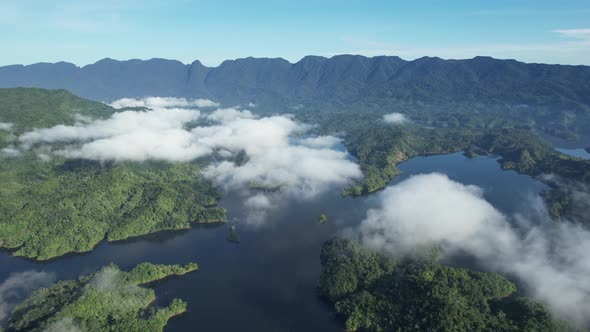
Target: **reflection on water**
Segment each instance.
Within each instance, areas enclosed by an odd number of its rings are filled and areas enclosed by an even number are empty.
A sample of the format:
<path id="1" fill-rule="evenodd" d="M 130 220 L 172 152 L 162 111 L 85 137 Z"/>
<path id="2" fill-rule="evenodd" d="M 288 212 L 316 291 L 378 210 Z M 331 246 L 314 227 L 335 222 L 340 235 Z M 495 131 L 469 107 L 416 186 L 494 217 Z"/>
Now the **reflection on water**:
<path id="1" fill-rule="evenodd" d="M 189 313 L 170 321 L 166 331 L 202 330 L 207 331 L 234 331 L 238 330 L 285 331 L 305 330 L 342 331 L 342 324 L 334 318 L 329 305 L 322 301 L 317 292 L 319 272 L 319 254 L 322 243 L 348 227 L 352 227 L 362 220 L 368 208 L 376 206 L 376 195 L 359 198 L 341 198 L 339 190 L 333 190 L 311 201 L 295 201 L 285 202 L 269 213 L 267 224 L 256 227 L 242 223 L 245 217 L 240 197 L 230 195 L 219 203 L 228 209 L 228 218 L 237 225 L 241 244 L 227 242 L 229 224 L 196 226 L 187 231 L 162 233 L 115 243 L 101 243 L 93 252 L 83 255 L 73 255 L 45 263 L 37 263 L 13 257 L 6 253 L 0 253 L 0 280 L 4 280 L 12 272 L 19 272 L 30 269 L 52 271 L 61 279 L 74 278 L 79 274 L 91 272 L 103 265 L 113 262 L 125 269 L 144 261 L 156 263 L 174 264 L 194 261 L 199 264 L 199 272 L 156 282 L 155 287 L 161 304 L 166 304 L 173 298 L 179 297 L 188 301 Z M 495 158 L 481 157 L 469 160 L 460 154 L 451 155 L 415 158 L 400 165 L 402 175 L 393 180 L 394 184 L 414 174 L 437 172 L 448 174 L 451 179 L 484 187 L 484 195 L 492 204 L 507 214 L 521 210 L 529 197 L 544 189 L 544 185 L 526 176 L 500 170 Z M 328 222 L 320 225 L 317 220 L 321 212 L 329 216 Z"/>

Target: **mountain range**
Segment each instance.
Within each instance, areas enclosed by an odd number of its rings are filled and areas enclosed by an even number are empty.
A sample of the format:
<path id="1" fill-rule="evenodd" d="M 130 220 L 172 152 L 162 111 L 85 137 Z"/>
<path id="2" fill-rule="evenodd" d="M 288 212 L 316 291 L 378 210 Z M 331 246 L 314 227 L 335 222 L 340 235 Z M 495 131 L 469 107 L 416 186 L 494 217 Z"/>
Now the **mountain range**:
<path id="1" fill-rule="evenodd" d="M 225 61 L 216 67 L 208 67 L 197 61 L 187 65 L 175 60 L 158 59 L 118 61 L 109 58 L 81 67 L 66 62 L 8 66 L 0 67 L 0 88 L 17 87 L 32 87 L 52 89 L 66 89 L 82 97 L 107 102 L 127 97 L 166 96 L 170 97 L 207 98 L 229 105 L 256 103 L 260 110 L 285 111 L 276 107 L 289 107 L 296 110 L 299 106 L 363 110 L 368 107 L 404 112 L 433 125 L 454 126 L 467 121 L 465 115 L 471 117 L 476 112 L 490 124 L 496 117 L 539 127 L 548 132 L 559 133 L 580 133 L 590 128 L 590 66 L 531 64 L 482 56 L 464 60 L 445 60 L 433 57 L 425 57 L 410 61 L 393 56 L 366 57 L 355 55 L 340 55 L 329 58 L 308 55 L 294 64 L 280 58 L 247 58 Z M 443 110 L 445 113 L 464 112 L 461 116 L 451 121 L 431 120 L 423 115 Z"/>
<path id="2" fill-rule="evenodd" d="M 486 99 L 500 98 L 518 89 L 520 96 L 514 96 L 513 101 L 526 102 L 526 95 L 544 96 L 546 100 L 555 99 L 590 102 L 590 66 L 531 64 L 510 60 L 500 60 L 488 57 L 477 57 L 466 60 L 444 60 L 439 58 L 425 57 L 411 61 L 392 56 L 369 57 L 350 55 L 340 55 L 330 58 L 308 56 L 293 64 L 281 58 L 247 58 L 225 61 L 217 67 L 206 67 L 199 60 L 187 65 L 175 60 L 160 59 L 119 61 L 107 58 L 82 67 L 67 62 L 15 65 L 0 67 L 0 87 L 18 87 L 63 88 L 83 97 L 106 102 L 125 97 L 161 96 L 184 97 L 208 97 L 222 100 L 233 99 L 239 100 L 275 97 L 306 100 L 318 98 L 348 98 L 352 100 L 368 95 L 386 98 L 413 99 L 428 99 L 453 96 L 463 94 L 464 98 L 475 97 Z"/>

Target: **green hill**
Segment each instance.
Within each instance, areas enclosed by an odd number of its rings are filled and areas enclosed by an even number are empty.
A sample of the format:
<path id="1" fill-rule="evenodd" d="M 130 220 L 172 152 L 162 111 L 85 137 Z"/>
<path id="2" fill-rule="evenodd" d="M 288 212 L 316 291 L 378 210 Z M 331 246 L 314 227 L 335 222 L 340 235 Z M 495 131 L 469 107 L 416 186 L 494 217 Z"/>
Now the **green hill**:
<path id="1" fill-rule="evenodd" d="M 129 272 L 120 271 L 118 267 L 112 264 L 90 274 L 82 276 L 77 280 L 60 281 L 46 288 L 39 289 L 14 309 L 8 319 L 7 331 L 115 331 L 162 331 L 169 318 L 186 312 L 186 302 L 175 298 L 168 306 L 157 308 L 151 304 L 157 299 L 154 290 L 140 286 L 174 275 L 182 275 L 197 270 L 197 264 L 191 263 L 185 266 L 175 265 L 156 265 L 142 262 Z"/>
<path id="2" fill-rule="evenodd" d="M 336 312 L 344 318 L 347 331 L 506 331 L 566 331 L 570 329 L 561 322 L 555 321 L 542 305 L 517 296 L 516 285 L 495 273 L 476 272 L 466 269 L 449 267 L 438 263 L 430 258 L 403 261 L 367 250 L 352 240 L 334 239 L 324 244 L 321 254 L 322 267 L 320 281 L 320 290 L 335 306 Z"/>
<path id="3" fill-rule="evenodd" d="M 82 117 L 99 118 L 105 118 L 117 111 L 106 104 L 85 99 L 76 96 L 65 90 L 50 90 L 27 88 L 15 88 L 13 89 L 0 89 L 0 122 L 10 123 L 14 124 L 14 133 L 18 133 L 35 128 L 40 128 L 49 127 L 61 124 L 69 125 L 73 124 Z"/>
<path id="4" fill-rule="evenodd" d="M 15 255 L 42 260 L 53 258 L 67 253 L 88 251 L 105 238 L 110 241 L 123 239 L 164 230 L 187 229 L 191 222 L 206 222 L 225 221 L 225 210 L 217 207 L 218 194 L 211 185 L 198 175 L 201 167 L 198 163 L 166 163 L 162 162 L 136 163 L 103 163 L 81 160 L 67 160 L 56 156 L 47 161 L 39 158 L 38 151 L 30 150 L 15 157 L 3 158 L 0 165 L 0 246 L 13 250 Z M 107 105 L 82 99 L 62 90 L 53 91 L 34 89 L 0 89 L 0 122 L 13 123 L 12 132 L 5 133 L 0 149 L 10 146 L 14 137 L 24 130 L 63 123 L 74 123 L 78 116 L 105 117 L 117 111 Z"/>

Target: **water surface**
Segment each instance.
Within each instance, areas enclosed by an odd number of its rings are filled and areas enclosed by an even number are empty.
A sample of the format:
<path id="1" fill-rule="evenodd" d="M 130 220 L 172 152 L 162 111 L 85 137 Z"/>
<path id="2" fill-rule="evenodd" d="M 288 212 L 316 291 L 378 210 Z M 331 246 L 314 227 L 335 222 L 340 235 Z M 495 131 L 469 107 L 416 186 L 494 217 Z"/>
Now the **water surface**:
<path id="1" fill-rule="evenodd" d="M 270 214 L 268 222 L 260 227 L 252 227 L 244 224 L 245 214 L 239 197 L 227 196 L 219 203 L 228 209 L 229 222 L 237 224 L 241 240 L 239 245 L 226 240 L 230 228 L 227 224 L 197 226 L 187 231 L 162 233 L 116 243 L 101 243 L 92 253 L 63 257 L 47 263 L 37 263 L 14 257 L 5 252 L 0 254 L 0 280 L 4 280 L 13 272 L 20 272 L 33 269 L 54 272 L 59 279 L 75 278 L 78 274 L 91 272 L 106 264 L 113 262 L 125 269 L 145 261 L 166 264 L 182 264 L 192 261 L 199 263 L 199 272 L 158 282 L 154 285 L 161 304 L 166 305 L 173 297 L 187 300 L 189 312 L 170 321 L 166 331 L 200 330 L 205 331 L 343 331 L 343 324 L 334 317 L 330 306 L 321 299 L 317 291 L 320 268 L 319 255 L 322 243 L 348 227 L 353 227 L 361 221 L 368 209 L 378 204 L 378 194 L 357 198 L 342 198 L 336 189 L 310 201 L 287 201 Z M 522 209 L 528 203 L 528 199 L 543 190 L 545 186 L 527 176 L 500 169 L 495 157 L 478 157 L 470 160 L 458 153 L 449 155 L 414 158 L 398 166 L 404 172 L 392 181 L 392 185 L 414 174 L 437 172 L 448 174 L 451 179 L 467 184 L 474 184 L 483 188 L 485 198 L 504 213 L 511 214 Z M 326 213 L 330 219 L 324 224 L 316 222 L 320 213 Z"/>

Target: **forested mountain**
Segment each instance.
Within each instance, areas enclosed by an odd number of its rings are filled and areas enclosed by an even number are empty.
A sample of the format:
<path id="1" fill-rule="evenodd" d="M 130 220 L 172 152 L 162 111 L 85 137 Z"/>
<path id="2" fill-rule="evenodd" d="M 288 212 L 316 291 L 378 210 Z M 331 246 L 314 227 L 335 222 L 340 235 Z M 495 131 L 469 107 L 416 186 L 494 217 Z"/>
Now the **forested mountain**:
<path id="1" fill-rule="evenodd" d="M 119 98 L 150 96 L 214 97 L 222 100 L 231 99 L 249 101 L 274 97 L 307 101 L 315 99 L 353 100 L 370 96 L 393 99 L 429 101 L 433 100 L 493 102 L 524 104 L 550 103 L 561 104 L 590 103 L 590 67 L 536 64 L 528 64 L 512 60 L 500 60 L 487 57 L 478 57 L 466 60 L 444 60 L 437 58 L 425 57 L 410 62 L 391 56 L 368 57 L 348 55 L 340 55 L 330 58 L 308 56 L 293 64 L 281 58 L 248 58 L 225 61 L 216 68 L 207 67 L 196 61 L 191 64 L 184 64 L 178 61 L 159 59 L 118 61 L 107 58 L 83 67 L 78 67 L 70 63 L 40 63 L 26 66 L 16 65 L 0 67 L 0 87 L 14 87 L 18 86 L 67 89 L 80 96 L 102 101 L 111 101 Z"/>
<path id="2" fill-rule="evenodd" d="M 41 146 L 28 149 L 17 149 L 17 137 L 26 131 L 63 124 L 73 124 L 85 118 L 103 119 L 118 111 L 104 104 L 80 98 L 64 90 L 19 89 L 0 89 L 0 119 L 10 126 L 0 131 L 0 236 L 0 248 L 12 250 L 15 255 L 41 260 L 51 259 L 68 253 L 90 251 L 96 244 L 105 239 L 112 241 L 167 230 L 187 229 L 190 223 L 225 221 L 225 210 L 216 206 L 218 197 L 216 190 L 200 176 L 196 176 L 203 165 L 197 163 L 127 162 L 100 162 L 76 159 L 69 159 L 58 156 L 44 157 L 47 150 Z"/>
<path id="3" fill-rule="evenodd" d="M 476 117 L 490 122 L 499 117 L 513 122 L 535 126 L 547 132 L 565 137 L 581 133 L 590 129 L 590 67 L 523 63 L 512 60 L 500 60 L 487 57 L 477 57 L 465 60 L 448 60 L 426 57 L 410 61 L 391 56 L 368 57 L 348 55 L 330 57 L 308 56 L 293 64 L 281 58 L 248 58 L 225 61 L 217 67 L 206 67 L 198 61 L 186 65 L 178 61 L 159 59 L 118 61 L 107 58 L 81 68 L 69 63 L 40 63 L 26 66 L 18 65 L 0 67 L 0 87 L 21 87 L 64 88 L 82 97 L 107 102 L 126 97 L 164 96 L 213 99 L 229 105 L 255 102 L 261 111 L 285 111 L 296 112 L 304 107 L 341 108 L 359 112 L 369 109 L 378 109 L 384 112 L 394 110 L 405 112 L 422 123 L 435 126 L 460 126 Z M 444 119 L 433 114 L 456 114 Z"/>

